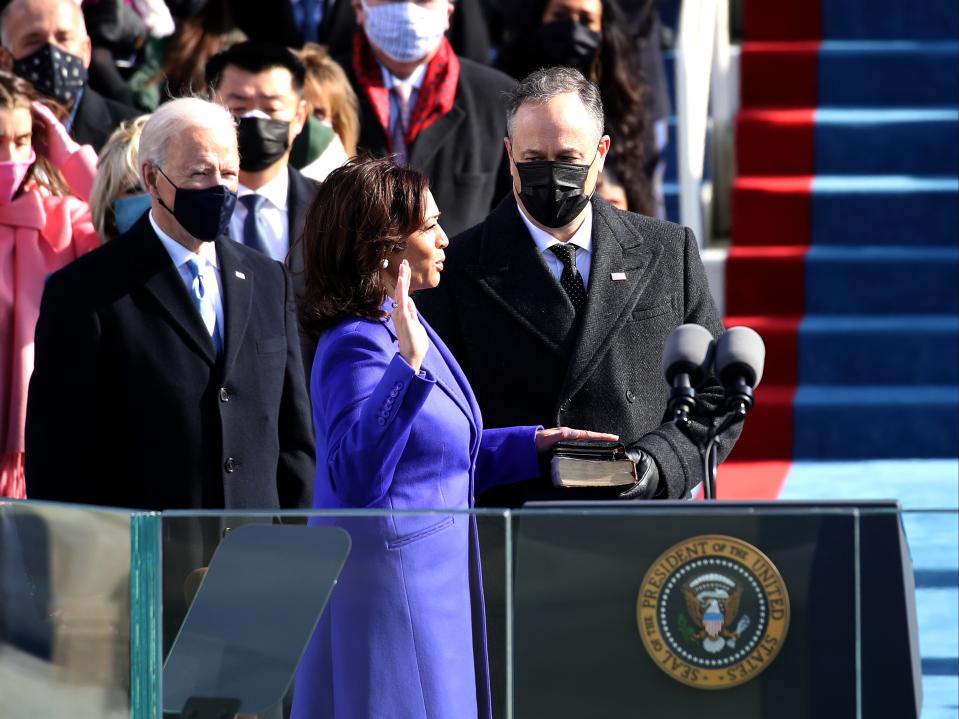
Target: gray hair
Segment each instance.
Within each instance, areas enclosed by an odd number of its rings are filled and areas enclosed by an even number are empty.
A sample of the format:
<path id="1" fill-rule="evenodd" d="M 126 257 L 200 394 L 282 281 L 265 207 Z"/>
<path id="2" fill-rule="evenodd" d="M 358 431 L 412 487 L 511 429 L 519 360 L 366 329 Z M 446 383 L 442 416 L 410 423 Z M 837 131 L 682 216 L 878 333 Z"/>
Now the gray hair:
<path id="1" fill-rule="evenodd" d="M 507 94 L 507 112 L 506 116 L 508 137 L 512 138 L 513 122 L 516 114 L 523 104 L 544 104 L 562 94 L 573 93 L 577 94 L 594 122 L 598 136 L 602 136 L 605 126 L 604 112 L 599 88 L 592 82 L 588 80 L 576 69 L 556 66 L 537 70 L 529 75 Z"/>
<path id="2" fill-rule="evenodd" d="M 160 106 L 152 115 L 143 128 L 139 142 L 139 159 L 141 178 L 146 183 L 142 175 L 142 167 L 146 162 L 160 167 L 165 163 L 167 149 L 179 134 L 190 128 L 198 128 L 209 129 L 232 139 L 236 147 L 236 127 L 234 119 L 226 108 L 218 104 L 196 97 L 186 97 L 172 100 Z"/>

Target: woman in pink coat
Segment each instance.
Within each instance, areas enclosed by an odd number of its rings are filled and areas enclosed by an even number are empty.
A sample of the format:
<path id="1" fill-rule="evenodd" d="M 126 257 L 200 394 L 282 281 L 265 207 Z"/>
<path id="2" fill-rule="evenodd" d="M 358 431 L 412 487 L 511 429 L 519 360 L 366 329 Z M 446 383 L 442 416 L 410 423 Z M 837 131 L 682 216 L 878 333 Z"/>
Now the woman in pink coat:
<path id="1" fill-rule="evenodd" d="M 28 385 L 34 362 L 34 332 L 46 277 L 99 244 L 87 204 L 96 169 L 96 152 L 90 147 L 76 144 L 50 109 L 39 103 L 30 83 L 5 72 L 0 72 L 0 496 L 24 498 L 24 428 Z"/>

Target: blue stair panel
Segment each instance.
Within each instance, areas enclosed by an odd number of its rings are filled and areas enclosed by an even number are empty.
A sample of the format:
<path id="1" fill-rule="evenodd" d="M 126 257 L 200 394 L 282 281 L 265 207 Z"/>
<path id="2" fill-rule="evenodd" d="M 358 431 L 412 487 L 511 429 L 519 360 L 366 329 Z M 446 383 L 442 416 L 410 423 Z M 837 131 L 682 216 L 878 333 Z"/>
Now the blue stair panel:
<path id="1" fill-rule="evenodd" d="M 955 177 L 959 172 L 959 144 L 954 139 L 959 136 L 959 108 L 933 109 L 884 109 L 851 110 L 819 109 L 816 114 L 815 137 L 815 169 L 817 175 L 942 175 Z"/>
<path id="2" fill-rule="evenodd" d="M 959 249 L 930 247 L 909 248 L 860 246 L 828 247 L 812 246 L 806 257 L 806 311 L 808 315 L 857 314 L 876 315 L 959 314 Z"/>
<path id="3" fill-rule="evenodd" d="M 950 458 L 959 456 L 959 387 L 952 385 L 912 387 L 865 387 L 800 385 L 794 404 L 795 433 L 794 438 L 794 459 L 839 460 L 915 458 Z"/>
<path id="4" fill-rule="evenodd" d="M 889 42 L 854 41 L 824 41 L 819 49 L 819 103 L 821 107 L 954 107 L 959 105 L 959 41 L 949 41 L 922 43 L 911 41 Z"/>
<path id="5" fill-rule="evenodd" d="M 959 3 L 949 0 L 846 0 L 828 0 L 823 2 L 823 39 L 846 39 L 898 40 L 903 39 L 930 40 L 955 40 L 959 35 Z"/>
<path id="6" fill-rule="evenodd" d="M 959 317 L 952 315 L 880 315 L 836 316 L 812 315 L 804 318 L 800 327 L 799 360 L 799 379 L 802 384 L 819 385 L 959 385 Z"/>
<path id="7" fill-rule="evenodd" d="M 870 176 L 833 176 L 816 176 L 813 181 L 812 214 L 812 242 L 814 246 L 855 244 L 889 246 L 959 246 L 956 223 L 959 216 L 959 177 Z"/>

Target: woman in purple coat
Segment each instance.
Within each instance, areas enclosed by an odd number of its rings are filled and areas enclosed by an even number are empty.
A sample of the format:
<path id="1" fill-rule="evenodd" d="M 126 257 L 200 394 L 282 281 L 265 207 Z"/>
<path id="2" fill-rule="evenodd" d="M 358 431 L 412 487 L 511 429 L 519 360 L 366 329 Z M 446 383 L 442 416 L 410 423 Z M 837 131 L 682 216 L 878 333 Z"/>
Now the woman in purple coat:
<path id="1" fill-rule="evenodd" d="M 494 484 L 528 479 L 539 474 L 538 455 L 562 439 L 615 437 L 565 428 L 516 427 L 484 430 L 477 403 L 460 368 L 441 340 L 418 314 L 409 293 L 438 285 L 448 239 L 438 223 L 439 213 L 423 174 L 382 159 L 359 159 L 331 173 L 314 199 L 303 235 L 306 288 L 300 307 L 302 325 L 318 342 L 310 381 L 317 449 L 314 507 L 325 509 L 367 508 L 384 510 L 383 516 L 312 520 L 344 527 L 352 537 L 352 551 L 298 670 L 294 698 L 293 719 L 348 718 L 487 717 L 491 715 L 483 606 L 475 518 L 442 511 L 472 508 L 474 495 Z M 386 514 L 395 510 L 442 510 L 431 514 Z"/>

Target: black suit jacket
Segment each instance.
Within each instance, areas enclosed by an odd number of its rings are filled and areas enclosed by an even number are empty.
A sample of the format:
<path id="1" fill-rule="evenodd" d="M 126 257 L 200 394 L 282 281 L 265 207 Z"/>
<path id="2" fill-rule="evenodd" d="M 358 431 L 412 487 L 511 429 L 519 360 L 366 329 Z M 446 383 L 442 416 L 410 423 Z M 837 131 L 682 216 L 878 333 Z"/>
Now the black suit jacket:
<path id="1" fill-rule="evenodd" d="M 70 133 L 74 140 L 80 144 L 90 144 L 98 153 L 109 137 L 122 121 L 134 118 L 142 114 L 140 110 L 102 96 L 87 84 L 84 89 Z"/>
<path id="2" fill-rule="evenodd" d="M 288 227 L 290 250 L 286 263 L 292 275 L 295 294 L 301 297 L 304 287 L 303 271 L 304 267 L 303 246 L 298 240 L 302 233 L 309 210 L 320 183 L 303 175 L 300 171 L 288 165 L 289 182 L 287 200 Z"/>
<path id="3" fill-rule="evenodd" d="M 302 233 L 309 210 L 320 183 L 306 176 L 289 165 L 289 184 L 287 205 L 290 248 L 286 263 L 292 277 L 294 294 L 297 298 L 302 296 L 305 290 L 303 243 L 298 241 Z M 301 332 L 300 345 L 305 374 L 307 392 L 310 387 L 310 376 L 317 343 L 305 333 Z"/>
<path id="4" fill-rule="evenodd" d="M 482 221 L 499 200 L 511 190 L 508 160 L 503 143 L 506 132 L 504 93 L 516 85 L 515 81 L 498 71 L 461 58 L 461 74 L 452 110 L 419 134 L 409 150 L 409 164 L 428 176 L 433 195 L 442 214 L 441 225 L 451 237 Z M 387 137 L 353 71 L 351 62 L 340 59 L 359 98 L 361 130 L 357 149 L 379 155 L 387 154 Z"/>
<path id="5" fill-rule="evenodd" d="M 224 301 L 225 347 L 219 358 L 179 274 L 145 215 L 128 233 L 81 258 L 48 278 L 36 332 L 36 363 L 29 390 L 26 435 L 27 492 L 31 498 L 159 510 L 169 508 L 290 508 L 311 506 L 314 454 L 309 404 L 304 384 L 290 279 L 280 263 L 225 238 L 216 241 Z"/>
<path id="6" fill-rule="evenodd" d="M 509 197 L 482 224 L 451 240 L 440 286 L 417 297 L 417 305 L 462 365 L 476 395 L 487 427 L 522 425 L 564 426 L 616 433 L 628 444 L 635 442 L 655 459 L 672 498 L 685 496 L 704 476 L 697 448 L 670 423 L 665 422 L 668 388 L 661 370 L 661 353 L 668 334 L 681 323 L 699 323 L 716 336 L 724 330 L 708 288 L 695 237 L 688 228 L 616 209 L 594 198 L 593 241 L 587 303 L 580 321 L 576 322 L 570 301 L 540 255 L 522 221 L 514 197 Z M 585 495 L 573 490 L 553 488 L 545 475 L 536 481 L 500 487 L 483 499 L 486 504 L 516 506 L 530 499 L 582 499 Z M 708 403 L 717 402 L 720 389 L 712 379 L 698 391 L 698 397 Z M 613 273 L 625 273 L 626 279 L 613 279 Z M 730 441 L 722 446 L 724 457 L 731 447 Z"/>

